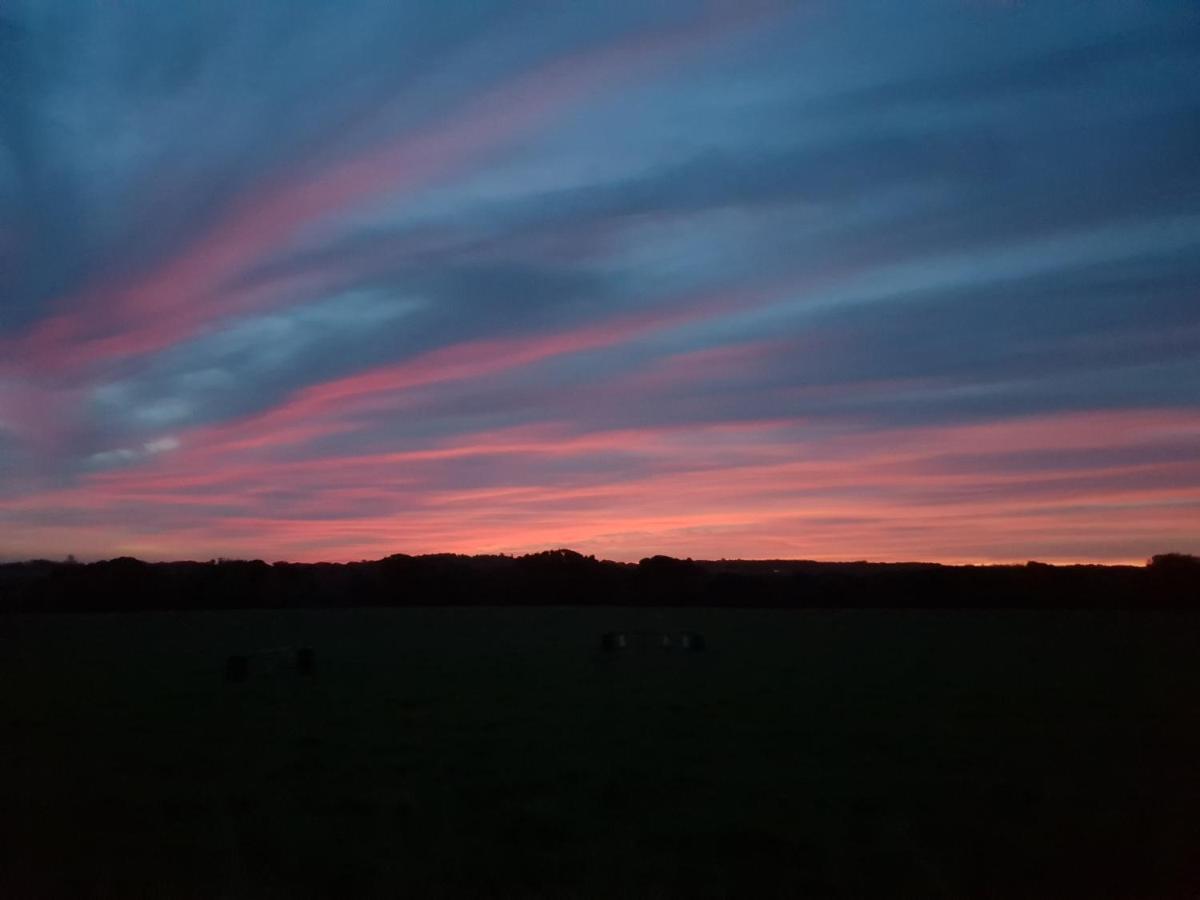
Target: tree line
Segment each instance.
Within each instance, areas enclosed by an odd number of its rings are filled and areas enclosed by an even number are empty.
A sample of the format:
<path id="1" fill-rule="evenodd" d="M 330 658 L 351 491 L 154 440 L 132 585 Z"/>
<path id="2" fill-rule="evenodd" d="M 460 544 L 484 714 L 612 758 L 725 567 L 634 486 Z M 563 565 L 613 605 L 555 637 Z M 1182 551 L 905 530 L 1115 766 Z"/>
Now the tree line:
<path id="1" fill-rule="evenodd" d="M 663 605 L 798 608 L 1200 608 L 1200 557 L 1176 553 L 1157 555 L 1144 566 L 1054 565 L 1032 562 L 1022 565 L 955 566 L 918 563 L 835 563 L 804 561 L 702 561 L 654 555 L 635 564 L 606 561 L 561 548 L 527 555 L 393 555 L 376 561 L 310 564 L 248 560 L 150 563 L 127 557 L 85 564 L 42 560 L 0 565 L 0 612 L 81 612 L 201 609 L 383 607 L 446 605 Z"/>

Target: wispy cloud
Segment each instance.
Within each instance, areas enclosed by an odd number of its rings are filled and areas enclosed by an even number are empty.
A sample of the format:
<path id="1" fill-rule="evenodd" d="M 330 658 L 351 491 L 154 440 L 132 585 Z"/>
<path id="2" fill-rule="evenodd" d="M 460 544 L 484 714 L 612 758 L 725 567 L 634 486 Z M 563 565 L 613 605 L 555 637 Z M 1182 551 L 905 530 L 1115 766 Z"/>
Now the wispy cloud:
<path id="1" fill-rule="evenodd" d="M 1200 18 L 1188 5 L 1101 4 L 1104 14 L 1036 4 L 565 4 L 399 5 L 368 0 L 349 16 L 341 4 L 172 5 L 11 3 L 0 17 L 0 554 L 357 558 L 404 550 L 523 550 L 564 544 L 623 559 L 644 555 L 1131 560 L 1200 542 L 1199 403 L 1200 141 L 1192 83 L 1200 84 Z"/>

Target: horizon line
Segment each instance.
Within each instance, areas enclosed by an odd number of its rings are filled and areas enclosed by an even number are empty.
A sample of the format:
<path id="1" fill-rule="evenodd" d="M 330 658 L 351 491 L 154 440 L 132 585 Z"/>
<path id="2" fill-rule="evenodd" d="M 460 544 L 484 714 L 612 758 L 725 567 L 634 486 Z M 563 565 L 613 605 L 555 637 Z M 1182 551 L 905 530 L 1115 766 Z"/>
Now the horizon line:
<path id="1" fill-rule="evenodd" d="M 494 558 L 518 559 L 563 551 L 602 563 L 635 566 L 648 559 L 662 558 L 699 563 L 772 563 L 834 565 L 918 565 L 960 568 L 1007 567 L 1023 567 L 1032 563 L 1056 567 L 1148 567 L 1155 556 L 1192 555 L 1183 550 L 1165 551 L 1144 558 L 1121 560 L 1049 559 L 975 560 L 837 558 L 779 557 L 686 557 L 660 553 L 651 553 L 636 559 L 611 559 L 565 547 L 548 547 L 544 549 L 518 553 L 501 551 L 468 553 L 451 551 L 408 553 L 401 551 L 376 558 L 355 558 L 300 560 L 274 559 L 269 561 L 262 557 L 246 556 L 220 556 L 203 559 L 191 558 L 146 558 L 130 553 L 119 553 L 113 556 L 79 557 L 72 553 L 62 557 L 41 556 L 18 558 L 0 557 L 0 566 L 39 563 L 88 565 L 124 559 L 131 559 L 150 565 L 183 563 L 204 564 L 259 562 L 269 565 L 345 565 L 377 563 L 396 556 L 418 559 L 431 557 Z"/>

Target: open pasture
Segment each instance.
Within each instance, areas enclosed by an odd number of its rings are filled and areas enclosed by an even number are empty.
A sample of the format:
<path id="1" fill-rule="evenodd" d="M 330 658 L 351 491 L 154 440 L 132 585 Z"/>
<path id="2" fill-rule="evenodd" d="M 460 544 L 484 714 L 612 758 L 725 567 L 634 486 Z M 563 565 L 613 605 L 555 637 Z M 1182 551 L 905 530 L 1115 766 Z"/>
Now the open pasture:
<path id="1" fill-rule="evenodd" d="M 27 616 L 0 618 L 0 895 L 7 897 L 998 897 L 1194 897 L 1200 884 L 1200 642 L 1195 618 L 1184 613 L 781 611 L 684 609 L 418 608 Z M 600 635 L 613 630 L 695 632 L 707 638 L 703 653 L 639 647 L 605 654 Z M 287 664 L 251 665 L 242 684 L 224 680 L 228 655 L 289 646 L 315 648 L 315 674 L 305 678 Z"/>

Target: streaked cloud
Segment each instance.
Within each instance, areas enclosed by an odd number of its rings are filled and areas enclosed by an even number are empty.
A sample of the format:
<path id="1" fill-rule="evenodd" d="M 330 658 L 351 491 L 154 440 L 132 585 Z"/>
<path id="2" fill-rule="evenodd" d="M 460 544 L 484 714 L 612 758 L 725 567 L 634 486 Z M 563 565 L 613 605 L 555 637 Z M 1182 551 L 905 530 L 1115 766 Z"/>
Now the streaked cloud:
<path id="1" fill-rule="evenodd" d="M 1200 105 L 1200 16 L 1193 4 L 773 3 L 323 3 L 100 4 L 10 2 L 0 12 L 0 555 L 361 557 L 404 551 L 519 551 L 562 545 L 624 559 L 646 555 L 1131 560 L 1200 543 L 1200 302 Z"/>

